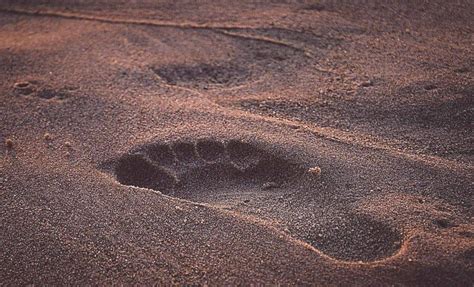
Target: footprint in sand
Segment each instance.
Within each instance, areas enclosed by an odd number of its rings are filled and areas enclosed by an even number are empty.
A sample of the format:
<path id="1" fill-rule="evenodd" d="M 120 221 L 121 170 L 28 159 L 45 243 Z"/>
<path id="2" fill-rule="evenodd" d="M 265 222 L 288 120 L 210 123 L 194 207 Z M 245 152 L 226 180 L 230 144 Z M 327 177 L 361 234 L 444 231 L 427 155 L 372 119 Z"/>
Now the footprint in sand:
<path id="1" fill-rule="evenodd" d="M 402 243 L 402 235 L 389 225 L 366 216 L 345 215 L 337 221 L 316 226 L 291 210 L 285 213 L 284 207 L 267 208 L 275 202 L 271 199 L 279 198 L 283 195 L 300 192 L 301 185 L 311 186 L 315 179 L 315 175 L 308 173 L 306 169 L 299 165 L 256 145 L 238 140 L 221 141 L 206 139 L 201 139 L 193 142 L 183 141 L 167 143 L 155 143 L 135 149 L 112 162 L 111 170 L 118 181 L 124 185 L 153 189 L 167 195 L 197 202 L 203 202 L 219 206 L 224 202 L 241 212 L 259 213 L 253 211 L 265 209 L 279 221 L 285 221 L 293 236 L 305 241 L 333 258 L 348 261 L 372 261 L 390 257 L 398 251 Z M 242 205 L 250 196 L 252 200 L 252 207 Z"/>
<path id="2" fill-rule="evenodd" d="M 223 63 L 218 65 L 201 63 L 197 65 L 172 65 L 161 67 L 154 67 L 152 70 L 169 84 L 174 85 L 190 85 L 196 87 L 208 87 L 213 85 L 224 86 L 235 86 L 241 84 L 250 78 L 251 73 L 247 68 L 239 66 L 233 63 Z"/>
<path id="3" fill-rule="evenodd" d="M 121 158 L 116 162 L 115 173 L 118 181 L 123 184 L 154 189 L 168 195 L 200 201 L 199 197 L 207 190 L 218 188 L 223 191 L 237 192 L 243 189 L 266 189 L 271 185 L 276 187 L 302 173 L 302 169 L 297 166 L 246 143 L 238 141 L 223 142 L 208 140 L 200 140 L 194 143 L 188 142 L 177 142 L 170 144 L 156 144 L 145 147 Z M 195 194 L 199 191 L 201 195 Z"/>

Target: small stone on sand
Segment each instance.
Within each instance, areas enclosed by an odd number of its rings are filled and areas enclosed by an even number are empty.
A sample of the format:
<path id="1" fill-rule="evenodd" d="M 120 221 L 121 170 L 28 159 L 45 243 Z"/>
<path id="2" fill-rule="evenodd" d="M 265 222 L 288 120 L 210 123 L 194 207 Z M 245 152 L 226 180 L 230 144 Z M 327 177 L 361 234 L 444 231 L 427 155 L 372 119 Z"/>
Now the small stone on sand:
<path id="1" fill-rule="evenodd" d="M 368 87 L 373 86 L 373 82 L 370 80 L 369 80 L 362 82 L 360 85 L 363 87 Z"/>
<path id="2" fill-rule="evenodd" d="M 308 169 L 308 173 L 312 174 L 313 175 L 319 176 L 320 175 L 322 171 L 320 167 L 316 166 L 317 167 L 313 167 Z"/>
<path id="3" fill-rule="evenodd" d="M 13 146 L 13 140 L 9 139 L 7 139 L 6 138 L 5 143 L 7 147 L 8 148 L 12 148 Z"/>

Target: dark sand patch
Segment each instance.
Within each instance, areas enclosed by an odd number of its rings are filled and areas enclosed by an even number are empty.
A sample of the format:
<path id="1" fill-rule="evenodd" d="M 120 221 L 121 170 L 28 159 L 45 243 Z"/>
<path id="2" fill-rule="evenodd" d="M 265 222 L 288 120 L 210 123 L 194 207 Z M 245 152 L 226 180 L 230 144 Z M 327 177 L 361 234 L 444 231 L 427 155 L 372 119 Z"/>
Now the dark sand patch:
<path id="1" fill-rule="evenodd" d="M 250 71 L 245 69 L 231 64 L 225 65 L 203 64 L 195 65 L 190 66 L 182 65 L 175 65 L 153 68 L 153 71 L 162 78 L 169 84 L 176 85 L 184 85 L 188 84 L 192 86 L 206 86 L 213 85 L 234 86 L 242 83 L 250 77 Z"/>

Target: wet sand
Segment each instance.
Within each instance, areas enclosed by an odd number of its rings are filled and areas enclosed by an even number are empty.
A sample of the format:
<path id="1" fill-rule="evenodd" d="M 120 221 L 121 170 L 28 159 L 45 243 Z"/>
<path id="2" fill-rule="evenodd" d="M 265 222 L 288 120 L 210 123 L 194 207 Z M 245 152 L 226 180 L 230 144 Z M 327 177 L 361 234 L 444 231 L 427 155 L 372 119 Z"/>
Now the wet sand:
<path id="1" fill-rule="evenodd" d="M 7 285 L 80 284 L 315 285 L 391 285 L 468 286 L 474 281 L 473 164 L 473 64 L 472 41 L 474 5 L 472 1 L 391 3 L 339 1 L 267 3 L 220 1 L 178 2 L 81 1 L 70 5 L 59 1 L 5 1 L 0 4 L 0 183 L 0 282 Z"/>

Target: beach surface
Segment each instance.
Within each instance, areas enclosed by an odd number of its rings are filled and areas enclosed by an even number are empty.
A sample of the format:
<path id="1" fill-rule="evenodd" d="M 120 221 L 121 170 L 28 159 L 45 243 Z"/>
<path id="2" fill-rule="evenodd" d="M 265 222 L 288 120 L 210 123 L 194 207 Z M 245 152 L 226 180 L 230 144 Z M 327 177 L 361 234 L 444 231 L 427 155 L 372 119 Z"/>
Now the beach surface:
<path id="1" fill-rule="evenodd" d="M 474 158 L 473 1 L 104 1 L 7 1 L 0 4 L 0 285 L 103 285 L 114 284 L 215 285 L 270 285 L 471 286 L 474 281 L 474 229 L 473 214 Z"/>

